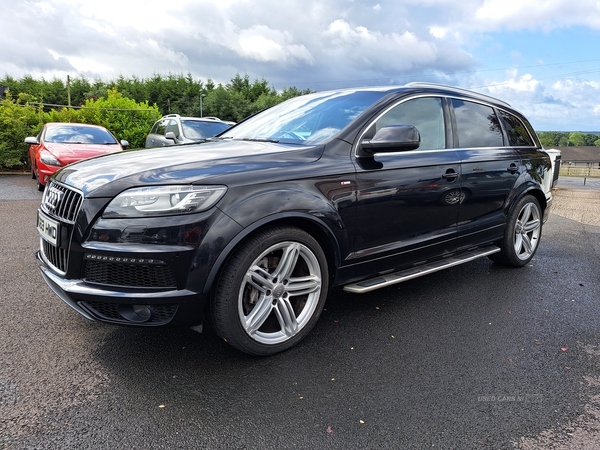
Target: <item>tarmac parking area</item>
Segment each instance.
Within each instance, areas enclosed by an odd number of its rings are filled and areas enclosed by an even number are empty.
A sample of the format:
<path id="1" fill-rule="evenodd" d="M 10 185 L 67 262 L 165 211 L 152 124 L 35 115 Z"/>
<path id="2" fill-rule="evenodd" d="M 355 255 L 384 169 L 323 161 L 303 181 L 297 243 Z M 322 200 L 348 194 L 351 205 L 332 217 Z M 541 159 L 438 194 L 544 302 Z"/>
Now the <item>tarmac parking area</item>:
<path id="1" fill-rule="evenodd" d="M 0 178 L 0 449 L 78 449 L 119 448 L 146 449 L 396 449 L 400 448 L 489 449 L 551 449 L 593 448 L 600 440 L 600 191 L 558 179 L 553 208 L 534 261 L 520 269 L 505 268 L 483 259 L 361 296 L 333 289 L 317 326 L 299 346 L 270 358 L 253 358 L 237 352 L 209 331 L 201 334 L 187 329 L 140 329 L 116 327 L 86 321 L 57 298 L 44 283 L 33 259 L 39 243 L 34 220 L 41 195 L 27 175 Z"/>

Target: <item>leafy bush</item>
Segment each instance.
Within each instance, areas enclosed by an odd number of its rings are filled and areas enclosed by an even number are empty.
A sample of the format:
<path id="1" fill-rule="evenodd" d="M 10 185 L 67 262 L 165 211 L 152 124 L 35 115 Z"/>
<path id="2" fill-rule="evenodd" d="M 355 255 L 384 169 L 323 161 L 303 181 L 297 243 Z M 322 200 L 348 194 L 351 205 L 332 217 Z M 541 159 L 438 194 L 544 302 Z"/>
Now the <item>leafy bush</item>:
<path id="1" fill-rule="evenodd" d="M 14 100 L 9 93 L 6 99 L 0 101 L 0 167 L 12 169 L 19 169 L 28 165 L 28 145 L 24 143 L 24 139 L 28 136 L 35 136 L 41 128 L 42 124 L 41 118 L 43 113 L 41 109 L 37 109 L 29 104 L 33 97 L 26 94 L 21 94 Z"/>
<path id="2" fill-rule="evenodd" d="M 26 136 L 36 136 L 46 122 L 56 122 L 85 123 L 101 125 L 110 130 L 119 140 L 126 139 L 130 144 L 131 148 L 143 147 L 146 135 L 155 121 L 159 118 L 160 114 L 156 106 L 149 106 L 147 102 L 139 103 L 124 97 L 115 89 L 108 89 L 108 98 L 94 99 L 89 99 L 81 109 L 68 108 L 54 109 L 43 113 L 43 106 L 35 107 L 29 103 L 36 99 L 26 94 L 21 94 L 15 99 L 8 95 L 7 99 L 0 101 L 0 167 L 11 169 L 18 169 L 30 167 L 28 152 L 28 144 L 23 143 Z"/>
<path id="3" fill-rule="evenodd" d="M 150 107 L 146 101 L 138 103 L 134 100 L 124 97 L 115 89 L 108 89 L 106 98 L 94 99 L 87 100 L 83 109 L 77 111 L 81 122 L 95 124 L 103 126 L 109 130 L 120 140 L 126 139 L 132 148 L 140 148 L 144 146 L 145 138 L 155 121 L 161 116 L 156 105 Z"/>
<path id="4" fill-rule="evenodd" d="M 0 84 L 8 86 L 11 92 L 20 93 L 16 99 L 0 100 L 0 167 L 21 168 L 29 166 L 27 145 L 23 142 L 25 137 L 37 135 L 45 122 L 68 122 L 98 124 L 104 126 L 120 140 L 126 139 L 132 148 L 143 147 L 146 136 L 154 122 L 164 114 L 175 113 L 185 116 L 200 116 L 202 103 L 202 115 L 217 117 L 238 122 L 246 117 L 290 98 L 312 92 L 291 87 L 278 92 L 263 78 L 252 82 L 248 75 L 235 75 L 227 85 L 217 85 L 210 79 L 205 82 L 194 79 L 191 74 L 162 76 L 157 74 L 148 79 L 128 78 L 121 76 L 115 80 L 106 82 L 101 80 L 90 81 L 83 77 L 67 80 L 37 80 L 28 75 L 19 80 L 7 75 L 0 80 Z M 60 107 L 44 112 L 42 107 L 36 107 L 37 103 L 66 104 L 69 91 L 74 107 Z"/>

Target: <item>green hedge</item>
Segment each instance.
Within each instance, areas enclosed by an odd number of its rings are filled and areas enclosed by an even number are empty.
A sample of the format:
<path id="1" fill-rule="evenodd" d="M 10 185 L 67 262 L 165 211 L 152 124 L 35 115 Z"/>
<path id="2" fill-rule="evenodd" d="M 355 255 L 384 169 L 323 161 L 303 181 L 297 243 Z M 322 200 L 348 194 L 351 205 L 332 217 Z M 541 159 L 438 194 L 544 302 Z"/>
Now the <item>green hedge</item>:
<path id="1" fill-rule="evenodd" d="M 156 120 L 161 117 L 157 105 L 149 106 L 147 102 L 138 102 L 124 97 L 115 89 L 109 89 L 106 98 L 94 99 L 87 100 L 81 108 L 70 108 L 52 109 L 45 113 L 43 107 L 34 102 L 35 98 L 27 94 L 19 94 L 15 99 L 9 95 L 5 100 L 0 100 L 0 167 L 8 169 L 29 169 L 28 145 L 23 142 L 27 136 L 36 136 L 46 122 L 64 122 L 98 124 L 110 130 L 119 140 L 126 139 L 130 144 L 131 148 L 140 148 L 144 146 L 145 137 Z"/>
<path id="2" fill-rule="evenodd" d="M 43 120 L 44 112 L 39 108 L 35 108 L 28 103 L 31 97 L 25 94 L 21 94 L 15 99 L 9 96 L 4 100 L 0 101 L 0 167 L 11 169 L 20 169 L 28 166 L 28 145 L 24 143 L 25 136 L 36 136 L 43 124 Z"/>

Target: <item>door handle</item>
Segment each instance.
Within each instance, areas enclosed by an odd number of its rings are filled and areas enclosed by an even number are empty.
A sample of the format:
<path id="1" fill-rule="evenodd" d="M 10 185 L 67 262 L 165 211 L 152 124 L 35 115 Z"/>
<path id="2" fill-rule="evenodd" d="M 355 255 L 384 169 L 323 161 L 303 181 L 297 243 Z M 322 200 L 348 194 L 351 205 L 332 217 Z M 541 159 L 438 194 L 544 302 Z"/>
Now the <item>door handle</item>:
<path id="1" fill-rule="evenodd" d="M 512 174 L 516 173 L 518 171 L 518 167 L 516 163 L 512 162 L 514 163 L 509 164 L 511 165 L 507 168 L 507 172 L 508 171 Z"/>
<path id="2" fill-rule="evenodd" d="M 453 169 L 448 169 L 444 175 L 442 175 L 442 179 L 443 178 L 450 182 L 455 181 L 457 177 L 458 179 L 459 174 Z"/>

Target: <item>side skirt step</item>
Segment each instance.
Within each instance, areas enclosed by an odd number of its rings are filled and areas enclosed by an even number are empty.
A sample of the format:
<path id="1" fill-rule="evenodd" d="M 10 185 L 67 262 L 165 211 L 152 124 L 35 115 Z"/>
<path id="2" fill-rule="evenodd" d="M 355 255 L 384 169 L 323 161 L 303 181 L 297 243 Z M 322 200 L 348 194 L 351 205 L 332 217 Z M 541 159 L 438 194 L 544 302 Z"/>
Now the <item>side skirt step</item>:
<path id="1" fill-rule="evenodd" d="M 344 291 L 355 293 L 365 293 L 422 276 L 448 268 L 472 261 L 479 258 L 499 252 L 501 248 L 491 245 L 447 258 L 400 271 L 377 276 L 373 278 L 344 286 Z"/>

